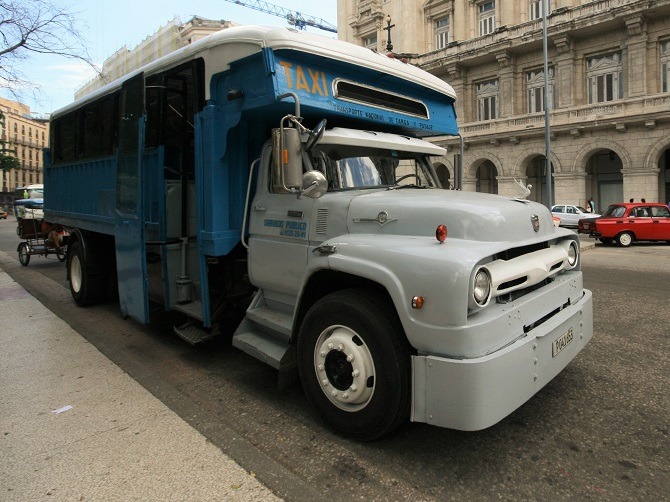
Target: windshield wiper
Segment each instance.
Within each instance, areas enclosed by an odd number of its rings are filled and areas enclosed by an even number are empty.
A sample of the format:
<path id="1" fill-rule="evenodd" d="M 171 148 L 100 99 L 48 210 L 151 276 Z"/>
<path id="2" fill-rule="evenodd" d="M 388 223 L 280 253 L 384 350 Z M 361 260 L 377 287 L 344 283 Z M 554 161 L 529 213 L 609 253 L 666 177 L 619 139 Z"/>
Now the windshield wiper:
<path id="1" fill-rule="evenodd" d="M 431 187 L 414 184 L 404 184 L 402 185 L 396 185 L 388 187 L 388 190 L 393 190 L 407 188 L 415 188 L 424 189 L 433 188 Z"/>

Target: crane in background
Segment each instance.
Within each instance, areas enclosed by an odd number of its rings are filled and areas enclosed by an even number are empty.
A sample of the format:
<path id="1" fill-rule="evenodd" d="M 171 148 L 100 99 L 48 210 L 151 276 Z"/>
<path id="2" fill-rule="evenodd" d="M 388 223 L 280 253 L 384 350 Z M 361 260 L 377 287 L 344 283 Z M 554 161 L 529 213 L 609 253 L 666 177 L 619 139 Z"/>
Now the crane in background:
<path id="1" fill-rule="evenodd" d="M 223 0 L 225 1 L 254 9 L 262 12 L 271 14 L 285 18 L 290 25 L 294 26 L 298 29 L 305 30 L 307 26 L 314 27 L 328 32 L 337 33 L 337 27 L 320 18 L 303 15 L 298 12 L 289 10 L 284 8 L 267 2 L 255 0 L 256 1 L 246 0 Z"/>

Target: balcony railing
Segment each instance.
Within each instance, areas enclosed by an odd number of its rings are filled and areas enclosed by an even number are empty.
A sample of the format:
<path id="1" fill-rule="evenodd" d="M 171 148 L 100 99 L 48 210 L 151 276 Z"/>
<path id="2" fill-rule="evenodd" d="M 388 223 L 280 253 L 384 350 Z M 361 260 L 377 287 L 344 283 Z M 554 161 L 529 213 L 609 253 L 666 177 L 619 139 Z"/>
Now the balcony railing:
<path id="1" fill-rule="evenodd" d="M 550 111 L 550 126 L 564 130 L 574 127 L 587 127 L 592 124 L 605 120 L 612 123 L 638 122 L 646 118 L 650 119 L 659 114 L 665 115 L 670 107 L 670 93 L 603 103 L 591 104 Z M 533 129 L 540 129 L 544 124 L 544 113 L 537 113 L 530 115 L 513 116 L 485 122 L 474 122 L 463 124 L 460 128 L 461 134 L 466 138 L 474 138 L 478 136 L 519 133 Z"/>

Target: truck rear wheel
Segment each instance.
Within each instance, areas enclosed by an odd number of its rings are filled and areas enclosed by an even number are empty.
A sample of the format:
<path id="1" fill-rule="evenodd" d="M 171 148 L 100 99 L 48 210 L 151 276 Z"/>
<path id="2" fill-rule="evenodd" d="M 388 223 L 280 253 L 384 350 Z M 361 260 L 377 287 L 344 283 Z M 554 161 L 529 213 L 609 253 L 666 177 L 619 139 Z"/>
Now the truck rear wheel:
<path id="1" fill-rule="evenodd" d="M 76 241 L 68 248 L 68 280 L 72 297 L 79 306 L 86 306 L 95 304 L 100 302 L 103 296 L 104 282 L 100 277 L 96 277 L 89 273 L 91 265 L 89 256 L 88 258 L 80 241 Z"/>
<path id="2" fill-rule="evenodd" d="M 301 380 L 309 400 L 327 422 L 335 429 L 358 440 L 369 441 L 387 434 L 409 419 L 411 396 L 410 388 L 411 378 L 410 348 L 395 312 L 388 303 L 366 290 L 350 289 L 330 294 L 319 301 L 307 312 L 301 327 L 298 343 L 298 363 Z"/>

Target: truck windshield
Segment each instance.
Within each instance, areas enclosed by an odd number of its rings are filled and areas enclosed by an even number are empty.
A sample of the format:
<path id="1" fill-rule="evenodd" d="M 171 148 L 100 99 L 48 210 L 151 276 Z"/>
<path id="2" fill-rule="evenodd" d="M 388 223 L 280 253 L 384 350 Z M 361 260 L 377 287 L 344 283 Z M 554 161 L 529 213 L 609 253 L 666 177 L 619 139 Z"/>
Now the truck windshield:
<path id="1" fill-rule="evenodd" d="M 328 186 L 330 190 L 390 187 L 404 187 L 439 188 L 439 184 L 433 171 L 425 156 L 416 153 L 385 150 L 374 150 L 345 146 L 324 145 L 313 149 L 308 155 L 311 167 L 324 173 L 328 181 Z"/>

